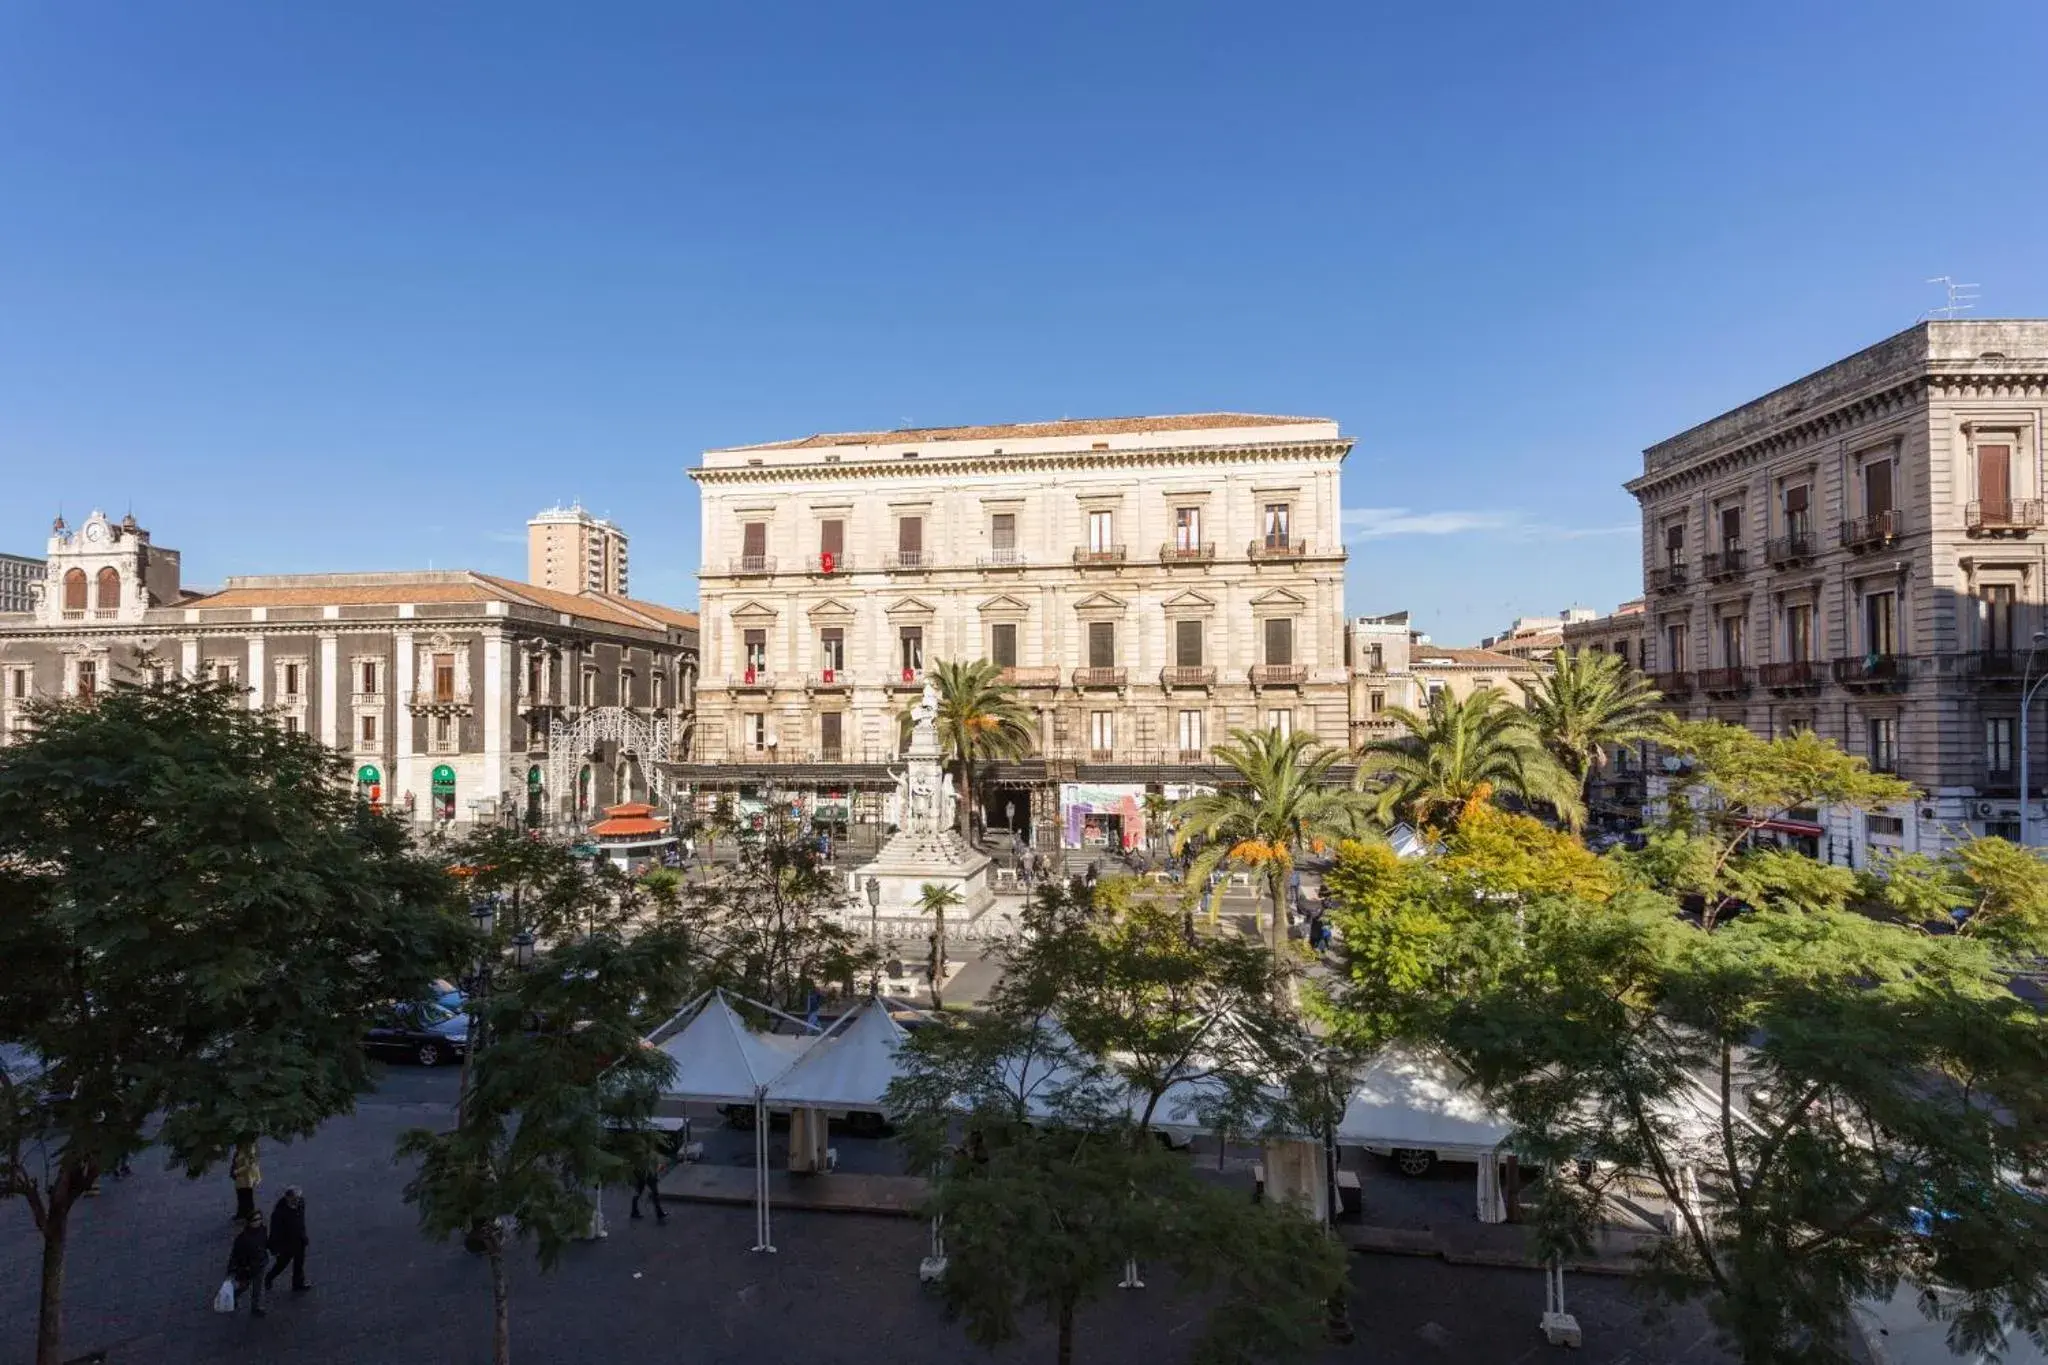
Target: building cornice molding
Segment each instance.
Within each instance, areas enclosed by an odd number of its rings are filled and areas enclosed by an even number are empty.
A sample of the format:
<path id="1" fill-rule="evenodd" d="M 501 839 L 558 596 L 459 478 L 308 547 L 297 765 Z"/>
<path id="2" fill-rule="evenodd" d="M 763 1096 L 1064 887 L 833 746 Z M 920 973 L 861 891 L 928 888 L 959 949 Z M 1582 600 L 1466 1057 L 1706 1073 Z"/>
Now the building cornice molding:
<path id="1" fill-rule="evenodd" d="M 1623 485 L 1642 504 L 1682 490 L 1697 488 L 1820 439 L 1921 407 L 1938 382 L 1936 376 L 1921 374 L 1852 399 L 1830 409 L 1680 465 L 1648 473 Z"/>
<path id="2" fill-rule="evenodd" d="M 607 630 L 512 618 L 480 616 L 468 619 L 439 617 L 422 619 L 359 620 L 204 622 L 159 619 L 130 622 L 93 622 L 75 627 L 41 624 L 26 628 L 0 626 L 0 647 L 14 642 L 60 642 L 99 637 L 127 642 L 132 640 L 250 638 L 385 636 L 401 633 L 420 635 L 443 631 L 460 631 L 482 637 L 497 635 L 521 642 L 531 634 L 545 634 L 558 644 L 565 641 L 618 643 L 634 647 L 660 647 L 687 654 L 691 647 L 671 636 L 625 627 Z"/>
<path id="3" fill-rule="evenodd" d="M 907 476 L 952 478 L 977 474 L 1047 473 L 1085 469 L 1138 470 L 1188 464 L 1251 465 L 1281 461 L 1296 462 L 1343 461 L 1354 444 L 1350 438 L 1336 440 L 1214 446 L 1194 445 L 1125 450 L 1025 453 L 831 463 L 822 461 L 688 469 L 689 477 L 703 484 L 756 484 L 786 482 L 886 480 Z"/>

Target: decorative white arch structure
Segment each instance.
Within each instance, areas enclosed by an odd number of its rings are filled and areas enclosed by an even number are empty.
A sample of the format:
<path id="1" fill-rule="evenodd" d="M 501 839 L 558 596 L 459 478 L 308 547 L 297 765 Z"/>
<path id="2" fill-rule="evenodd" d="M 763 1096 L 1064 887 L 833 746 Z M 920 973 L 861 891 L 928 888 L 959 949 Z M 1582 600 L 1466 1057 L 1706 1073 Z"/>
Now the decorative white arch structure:
<path id="1" fill-rule="evenodd" d="M 592 749 L 603 741 L 617 742 L 622 756 L 630 754 L 648 790 L 648 800 L 661 805 L 667 796 L 660 765 L 669 759 L 674 734 L 670 720 L 664 716 L 649 716 L 624 707 L 595 707 L 583 709 L 572 721 L 556 717 L 550 722 L 546 777 L 546 798 L 551 808 L 567 796 L 573 817 L 577 776 Z"/>

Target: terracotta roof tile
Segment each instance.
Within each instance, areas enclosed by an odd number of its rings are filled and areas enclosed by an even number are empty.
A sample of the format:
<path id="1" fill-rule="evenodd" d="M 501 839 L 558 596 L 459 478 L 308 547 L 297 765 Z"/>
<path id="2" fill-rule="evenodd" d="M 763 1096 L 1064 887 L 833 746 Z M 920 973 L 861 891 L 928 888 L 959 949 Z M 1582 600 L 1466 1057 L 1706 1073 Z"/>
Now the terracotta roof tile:
<path id="1" fill-rule="evenodd" d="M 1233 413 L 1205 413 L 1160 416 L 1065 420 L 1041 422 L 816 434 L 804 438 L 751 445 L 734 449 L 798 449 L 841 446 L 1013 438 L 1018 440 L 1185 431 L 1220 428 L 1291 425 L 1328 420 L 1311 417 Z"/>
<path id="2" fill-rule="evenodd" d="M 216 593 L 186 600 L 176 605 L 191 609 L 243 608 L 312 605 L 355 605 L 438 604 L 491 601 L 499 595 L 474 582 L 425 582 L 396 579 L 388 583 L 312 586 L 230 586 Z"/>

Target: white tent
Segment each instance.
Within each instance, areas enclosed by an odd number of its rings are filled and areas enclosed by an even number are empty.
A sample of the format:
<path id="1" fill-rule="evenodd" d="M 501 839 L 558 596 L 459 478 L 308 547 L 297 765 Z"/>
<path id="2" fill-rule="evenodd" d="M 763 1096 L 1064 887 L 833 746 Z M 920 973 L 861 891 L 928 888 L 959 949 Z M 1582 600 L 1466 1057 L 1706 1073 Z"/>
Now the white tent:
<path id="1" fill-rule="evenodd" d="M 1490 1110 L 1452 1064 L 1428 1052 L 1396 1044 L 1382 1051 L 1359 1077 L 1337 1131 L 1337 1141 L 1345 1145 L 1428 1149 L 1457 1160 L 1480 1160 L 1494 1154 L 1513 1129 L 1507 1120 Z"/>
<path id="2" fill-rule="evenodd" d="M 767 1083 L 762 1098 L 768 1105 L 881 1112 L 885 1091 L 900 1073 L 898 1050 L 905 1036 L 882 1003 L 872 999 L 842 1017 Z"/>
<path id="3" fill-rule="evenodd" d="M 1925 1318 L 1918 1306 L 1918 1287 L 1902 1283 L 1889 1301 L 1860 1300 L 1852 1308 L 1852 1316 L 1874 1360 L 1880 1365 L 1982 1365 L 1995 1358 L 1984 1354 L 1954 1352 L 1947 1343 L 1948 1322 Z M 2048 1356 L 2022 1331 L 2010 1331 L 1999 1360 L 2005 1365 L 2048 1365 Z"/>
<path id="4" fill-rule="evenodd" d="M 721 991 L 712 991 L 687 1025 L 657 1046 L 675 1060 L 675 1073 L 662 1092 L 665 1099 L 720 1104 L 755 1104 L 765 1083 L 785 1070 L 817 1039 L 811 1036 L 755 1033 L 735 1012 Z"/>

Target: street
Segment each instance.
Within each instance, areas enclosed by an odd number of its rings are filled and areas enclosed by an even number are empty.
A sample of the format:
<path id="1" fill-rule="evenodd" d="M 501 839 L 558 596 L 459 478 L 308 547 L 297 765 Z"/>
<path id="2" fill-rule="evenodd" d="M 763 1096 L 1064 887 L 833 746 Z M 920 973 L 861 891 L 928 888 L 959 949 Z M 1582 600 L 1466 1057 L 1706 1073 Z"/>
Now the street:
<path id="1" fill-rule="evenodd" d="M 401 1194 L 405 1176 L 390 1155 L 401 1130 L 446 1121 L 457 1083 L 456 1071 L 394 1067 L 353 1116 L 330 1123 L 309 1143 L 263 1149 L 265 1212 L 290 1183 L 308 1191 L 310 1294 L 276 1293 L 267 1320 L 209 1312 L 232 1238 L 232 1192 L 225 1170 L 193 1183 L 145 1155 L 129 1179 L 104 1181 L 105 1193 L 79 1207 L 67 1277 L 67 1356 L 107 1348 L 111 1365 L 198 1365 L 202 1362 L 486 1362 L 490 1351 L 488 1269 L 456 1244 L 424 1241 Z M 515 1359 L 588 1363 L 647 1359 L 722 1362 L 802 1361 L 922 1365 L 984 1358 L 916 1279 L 929 1228 L 912 1219 L 778 1212 L 775 1256 L 753 1254 L 751 1210 L 671 1202 L 669 1222 L 627 1221 L 619 1192 L 606 1197 L 611 1237 L 571 1248 L 554 1274 L 539 1274 L 529 1247 L 514 1253 L 512 1303 Z M 1353 1256 L 1355 1344 L 1326 1352 L 1326 1362 L 1504 1364 L 1553 1355 L 1535 1331 L 1543 1293 L 1537 1272 L 1460 1267 L 1417 1256 Z M 1581 1365 L 1720 1365 L 1731 1358 L 1714 1345 L 1697 1305 L 1649 1322 L 1629 1279 L 1581 1274 L 1567 1281 L 1569 1304 L 1586 1333 Z M 1181 1358 L 1199 1323 L 1199 1305 L 1173 1296 L 1167 1274 L 1147 1266 L 1147 1290 L 1116 1293 L 1083 1311 L 1079 1362 Z M 40 1244 L 19 1202 L 0 1205 L 0 1360 L 28 1359 L 33 1342 Z M 1028 1319 L 1026 1339 L 989 1359 L 1049 1360 L 1051 1335 Z M 740 1145 L 713 1135 L 714 1157 Z"/>

